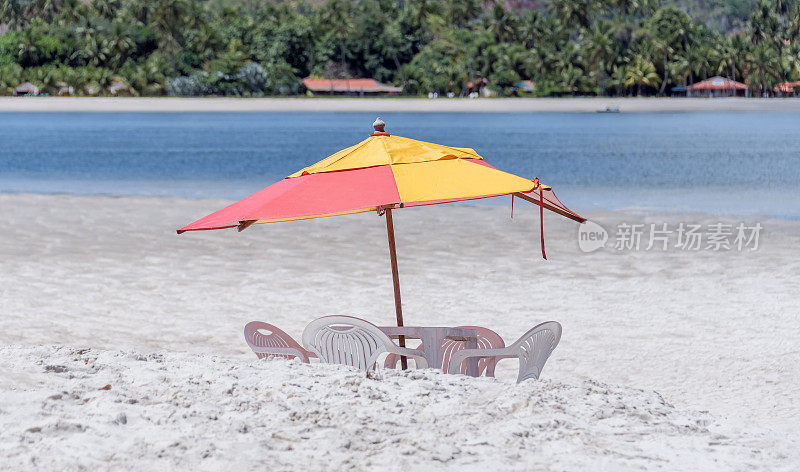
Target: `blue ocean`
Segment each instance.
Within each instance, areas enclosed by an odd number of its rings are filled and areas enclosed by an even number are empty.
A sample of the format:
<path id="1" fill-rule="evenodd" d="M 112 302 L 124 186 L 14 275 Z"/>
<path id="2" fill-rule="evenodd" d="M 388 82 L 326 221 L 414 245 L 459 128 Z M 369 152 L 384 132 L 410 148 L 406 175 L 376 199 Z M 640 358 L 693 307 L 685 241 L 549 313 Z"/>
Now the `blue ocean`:
<path id="1" fill-rule="evenodd" d="M 757 215 L 796 219 L 800 217 L 800 115 L 779 113 L 609 114 L 436 114 L 390 113 L 381 115 L 392 134 L 474 149 L 496 167 L 527 177 L 537 177 L 554 188 L 563 202 L 576 209 L 635 209 Z M 0 114 L 0 192 L 102 195 L 171 196 L 193 198 L 242 198 L 291 173 L 368 137 L 375 114 L 354 113 L 53 113 L 19 114 Z"/>

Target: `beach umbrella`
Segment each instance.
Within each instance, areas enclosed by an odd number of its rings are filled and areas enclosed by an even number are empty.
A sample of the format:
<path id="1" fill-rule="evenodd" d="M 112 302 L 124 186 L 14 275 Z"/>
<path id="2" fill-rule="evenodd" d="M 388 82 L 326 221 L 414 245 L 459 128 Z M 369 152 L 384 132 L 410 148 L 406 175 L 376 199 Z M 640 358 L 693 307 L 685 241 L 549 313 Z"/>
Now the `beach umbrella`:
<path id="1" fill-rule="evenodd" d="M 437 204 L 507 195 L 517 197 L 540 206 L 540 219 L 546 209 L 581 223 L 586 220 L 569 209 L 558 200 L 550 187 L 539 182 L 537 178 L 529 179 L 498 170 L 486 162 L 474 149 L 445 146 L 393 135 L 385 131 L 385 124 L 379 117 L 373 124 L 375 131 L 364 141 L 342 150 L 210 215 L 204 217 L 178 230 L 178 234 L 191 231 L 237 228 L 241 231 L 255 224 L 272 223 L 375 211 L 385 216 L 393 281 L 397 326 L 403 326 L 403 320 L 392 211 L 401 208 Z M 545 259 L 543 229 L 540 225 L 542 255 Z"/>

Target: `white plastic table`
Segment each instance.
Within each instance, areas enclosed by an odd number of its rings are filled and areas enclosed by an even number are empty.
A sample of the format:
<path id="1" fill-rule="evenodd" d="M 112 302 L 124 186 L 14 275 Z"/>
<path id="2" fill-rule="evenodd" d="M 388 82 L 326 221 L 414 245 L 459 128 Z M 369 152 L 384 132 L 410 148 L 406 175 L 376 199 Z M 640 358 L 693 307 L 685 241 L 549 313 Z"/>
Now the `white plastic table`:
<path id="1" fill-rule="evenodd" d="M 396 339 L 402 336 L 413 339 L 420 339 L 422 342 L 424 355 L 428 363 L 429 368 L 439 368 L 447 373 L 447 366 L 442 367 L 442 345 L 445 338 L 457 341 L 465 341 L 467 350 L 477 348 L 477 331 L 473 329 L 449 327 L 429 327 L 411 326 L 389 327 L 380 327 L 378 328 L 391 338 Z M 477 358 L 469 358 L 467 362 L 466 375 L 476 377 L 478 373 L 478 367 Z"/>

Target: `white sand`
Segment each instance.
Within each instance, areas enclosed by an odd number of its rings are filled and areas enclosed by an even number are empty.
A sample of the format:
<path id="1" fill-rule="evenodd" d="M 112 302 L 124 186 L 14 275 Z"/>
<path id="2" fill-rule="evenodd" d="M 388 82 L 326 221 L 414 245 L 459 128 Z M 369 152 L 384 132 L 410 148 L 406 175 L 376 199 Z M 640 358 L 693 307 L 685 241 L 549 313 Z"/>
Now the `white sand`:
<path id="1" fill-rule="evenodd" d="M 514 385 L 431 372 L 386 373 L 370 380 L 363 373 L 342 367 L 308 365 L 280 360 L 259 362 L 170 353 L 140 355 L 130 352 L 42 348 L 0 349 L 3 366 L 30 373 L 18 390 L 3 392 L 5 413 L 1 418 L 4 438 L 0 452 L 12 469 L 60 470 L 81 465 L 90 469 L 181 470 L 485 470 L 489 465 L 504 470 L 629 470 L 642 468 L 672 470 L 741 470 L 779 464 L 786 457 L 760 435 L 732 430 L 708 415 L 673 408 L 658 393 L 588 381 L 572 385 L 547 380 Z"/>
<path id="2" fill-rule="evenodd" d="M 256 361 L 242 340 L 241 329 L 249 319 L 271 321 L 298 337 L 307 321 L 328 313 L 350 314 L 391 325 L 394 314 L 383 219 L 371 214 L 253 227 L 244 232 L 227 231 L 174 235 L 174 229 L 224 205 L 224 201 L 142 198 L 0 195 L 0 216 L 6 227 L 0 236 L 0 347 L 0 382 L 0 454 L 13 469 L 76 470 L 104 467 L 138 470 L 161 468 L 219 470 L 224 465 L 281 464 L 273 470 L 375 468 L 424 470 L 426 465 L 482 471 L 489 464 L 511 470 L 796 470 L 800 465 L 800 408 L 795 396 L 800 380 L 800 305 L 795 294 L 800 283 L 800 222 L 765 220 L 760 249 L 753 252 L 579 252 L 576 224 L 552 215 L 545 218 L 549 262 L 538 257 L 538 211 L 519 205 L 512 221 L 507 208 L 454 206 L 407 209 L 395 213 L 406 323 L 428 325 L 482 324 L 498 331 L 509 342 L 538 322 L 555 318 L 565 327 L 562 341 L 544 370 L 543 381 L 514 386 L 514 362 L 501 362 L 498 381 L 431 374 L 383 374 L 383 380 L 368 380 L 350 370 L 275 361 Z M 739 222 L 735 219 L 708 216 L 597 212 L 588 216 L 610 227 L 619 222 Z"/>
<path id="3" fill-rule="evenodd" d="M 155 98 L 42 97 L 0 97 L 0 112 L 322 112 L 372 112 L 377 113 L 400 112 L 461 112 L 465 113 L 564 112 L 592 113 L 610 106 L 618 107 L 624 113 L 651 112 L 800 112 L 800 98 L 770 98 L 766 99 L 733 97 L 721 98 L 613 98 L 609 97 L 585 98 L 506 98 L 476 99 L 456 98 L 452 99 L 400 98 L 299 98 L 188 98 L 166 97 Z"/>

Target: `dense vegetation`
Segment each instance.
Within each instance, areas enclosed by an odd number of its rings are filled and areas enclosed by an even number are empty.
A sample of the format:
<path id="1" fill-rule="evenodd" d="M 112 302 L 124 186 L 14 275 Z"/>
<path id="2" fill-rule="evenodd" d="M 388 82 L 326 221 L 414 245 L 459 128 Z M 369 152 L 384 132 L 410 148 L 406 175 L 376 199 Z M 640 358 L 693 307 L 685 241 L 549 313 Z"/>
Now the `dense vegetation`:
<path id="1" fill-rule="evenodd" d="M 718 74 L 749 83 L 757 94 L 772 94 L 776 83 L 800 78 L 800 1 L 786 0 L 707 0 L 552 0 L 548 1 L 420 0 L 333 0 L 308 3 L 246 0 L 0 0 L 0 84 L 0 94 L 9 94 L 21 81 L 29 81 L 52 95 L 70 85 L 77 95 L 120 93 L 136 95 L 281 95 L 303 93 L 300 78 L 308 76 L 335 77 L 368 77 L 402 86 L 411 94 L 432 92 L 466 94 L 468 83 L 484 77 L 491 88 L 505 94 L 513 93 L 513 84 L 528 78 L 536 83 L 537 95 L 601 95 L 664 94 L 673 86 L 689 84 Z"/>

